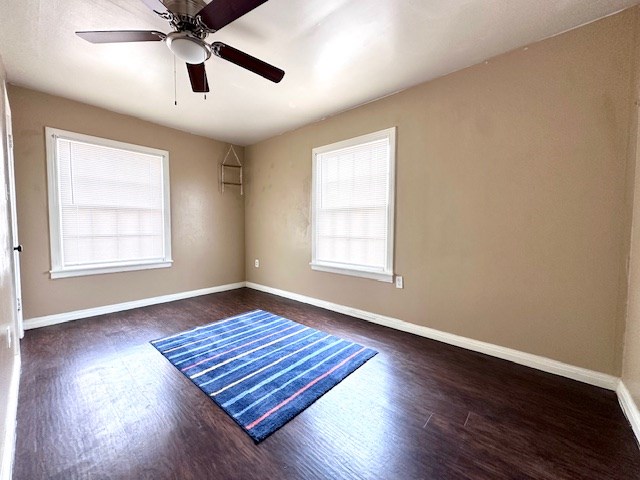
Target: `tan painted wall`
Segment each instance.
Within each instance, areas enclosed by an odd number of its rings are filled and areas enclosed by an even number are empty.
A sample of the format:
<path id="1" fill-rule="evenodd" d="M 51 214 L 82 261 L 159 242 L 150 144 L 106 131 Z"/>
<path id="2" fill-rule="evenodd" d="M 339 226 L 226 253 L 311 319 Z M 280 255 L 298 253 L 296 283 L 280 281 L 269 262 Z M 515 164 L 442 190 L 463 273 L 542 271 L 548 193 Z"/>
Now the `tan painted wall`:
<path id="1" fill-rule="evenodd" d="M 626 280 L 625 264 L 630 226 L 626 177 L 636 10 L 628 11 L 514 52 L 247 148 L 248 184 L 245 206 L 246 280 L 402 319 L 406 321 L 539 355 L 610 374 L 620 375 Z M 310 270 L 310 197 L 312 148 L 396 125 L 398 129 L 395 271 L 406 279 L 403 291 L 385 283 Z M 260 269 L 253 268 L 253 258 L 260 258 Z"/>
<path id="2" fill-rule="evenodd" d="M 622 375 L 622 379 L 637 406 L 640 406 L 640 118 L 640 114 L 636 106 L 632 121 L 633 130 L 632 143 L 630 150 L 630 157 L 635 166 L 635 184 L 633 202 L 633 218 L 631 238 L 629 272 L 628 297 L 626 328 L 624 339 L 624 355 Z M 640 101 L 640 60 L 637 56 L 640 52 L 640 36 L 636 36 L 636 54 L 638 61 L 636 72 L 636 80 L 635 91 L 636 99 Z"/>
<path id="3" fill-rule="evenodd" d="M 8 410 L 10 386 L 12 381 L 14 365 L 19 359 L 19 350 L 15 325 L 14 310 L 15 300 L 12 270 L 12 246 L 9 204 L 7 200 L 8 184 L 8 176 L 7 135 L 4 104 L 5 74 L 1 59 L 0 60 L 0 476 L 8 466 L 3 463 L 4 453 L 13 450 L 12 440 L 6 441 L 7 431 L 7 419 L 13 417 Z M 7 348 L 6 333 L 8 327 L 12 338 L 12 349 Z"/>
<path id="4" fill-rule="evenodd" d="M 22 278 L 25 319 L 226 284 L 244 280 L 244 237 L 243 198 L 234 193 L 220 194 L 218 183 L 218 165 L 226 153 L 227 144 L 160 126 L 144 121 L 65 99 L 10 85 L 9 92 L 13 110 L 18 214 L 21 241 L 25 249 L 22 258 Z M 167 150 L 170 154 L 172 249 L 174 263 L 171 268 L 50 280 L 49 276 L 50 264 L 48 225 L 46 165 L 44 126 L 49 126 L 86 134 Z"/>

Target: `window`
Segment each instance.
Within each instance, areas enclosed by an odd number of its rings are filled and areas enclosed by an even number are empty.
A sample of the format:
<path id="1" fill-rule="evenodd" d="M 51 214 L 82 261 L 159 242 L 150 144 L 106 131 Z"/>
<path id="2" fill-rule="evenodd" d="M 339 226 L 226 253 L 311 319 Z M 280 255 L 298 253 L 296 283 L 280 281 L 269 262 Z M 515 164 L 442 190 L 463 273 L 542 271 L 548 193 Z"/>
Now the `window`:
<path id="1" fill-rule="evenodd" d="M 169 195 L 169 157 L 168 152 L 50 128 L 46 128 L 51 259 L 51 278 L 55 278 L 153 268 L 171 267 L 171 254 Z"/>
<path id="2" fill-rule="evenodd" d="M 312 269 L 371 278 L 392 283 L 393 273 L 394 190 L 395 178 L 395 127 L 337 143 L 313 149 L 312 234 Z"/>

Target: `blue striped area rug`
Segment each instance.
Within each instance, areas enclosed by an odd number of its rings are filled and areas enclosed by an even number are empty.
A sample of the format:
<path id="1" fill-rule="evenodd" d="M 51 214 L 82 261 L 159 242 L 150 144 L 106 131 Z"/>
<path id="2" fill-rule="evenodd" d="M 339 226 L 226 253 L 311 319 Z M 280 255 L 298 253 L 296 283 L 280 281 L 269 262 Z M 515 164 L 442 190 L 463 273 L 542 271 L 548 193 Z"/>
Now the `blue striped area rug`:
<path id="1" fill-rule="evenodd" d="M 262 310 L 255 310 L 151 342 L 165 357 L 228 414 L 258 443 L 281 427 L 376 354 L 376 351 L 353 342 L 336 337 Z"/>

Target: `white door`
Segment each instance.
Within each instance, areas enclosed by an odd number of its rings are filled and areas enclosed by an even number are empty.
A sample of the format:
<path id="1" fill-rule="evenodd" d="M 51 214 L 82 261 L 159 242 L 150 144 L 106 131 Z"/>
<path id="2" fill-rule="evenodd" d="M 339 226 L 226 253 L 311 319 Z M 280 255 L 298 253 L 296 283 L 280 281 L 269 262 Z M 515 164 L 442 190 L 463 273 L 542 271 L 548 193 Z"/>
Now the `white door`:
<path id="1" fill-rule="evenodd" d="M 6 116 L 8 155 L 9 197 L 11 213 L 11 223 L 12 239 L 14 250 L 13 254 L 14 270 L 14 277 L 16 297 L 16 311 L 17 331 L 21 339 L 24 335 L 20 272 L 20 254 L 22 247 L 19 243 L 18 235 L 15 181 L 13 147 L 13 140 L 11 118 L 11 111 L 6 90 L 4 98 Z"/>

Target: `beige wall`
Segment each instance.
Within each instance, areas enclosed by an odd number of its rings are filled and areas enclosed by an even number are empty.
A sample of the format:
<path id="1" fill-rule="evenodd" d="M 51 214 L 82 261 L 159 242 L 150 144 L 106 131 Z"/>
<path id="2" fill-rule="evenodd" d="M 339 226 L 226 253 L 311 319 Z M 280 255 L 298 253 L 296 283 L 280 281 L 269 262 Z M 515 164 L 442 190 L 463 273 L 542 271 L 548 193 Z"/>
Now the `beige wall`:
<path id="1" fill-rule="evenodd" d="M 450 75 L 247 148 L 248 184 L 245 206 L 246 280 L 405 320 L 409 322 L 543 356 L 609 374 L 620 375 L 626 280 L 625 266 L 630 224 L 627 167 L 636 10 L 630 10 Z M 402 291 L 385 283 L 310 270 L 310 202 L 311 148 L 396 125 L 398 134 L 397 161 L 395 271 L 406 279 Z M 253 258 L 260 258 L 260 269 L 253 268 Z"/>
<path id="2" fill-rule="evenodd" d="M 12 403 L 9 398 L 11 391 L 10 387 L 12 383 L 14 366 L 19 360 L 19 351 L 15 321 L 15 301 L 12 268 L 12 246 L 9 204 L 7 200 L 8 184 L 7 128 L 5 120 L 4 98 L 5 86 L 5 74 L 1 59 L 0 60 L 0 477 L 6 472 L 11 461 L 10 455 L 13 450 L 13 440 L 11 436 L 16 429 L 6 423 L 15 417 L 15 412 L 8 412 Z M 6 337 L 8 327 L 12 338 L 12 349 L 8 348 Z"/>
<path id="3" fill-rule="evenodd" d="M 611 374 L 620 374 L 626 295 L 626 272 L 633 165 L 627 165 L 634 71 L 634 38 L 638 33 L 637 8 L 465 70 L 247 148 L 247 193 L 245 201 L 235 193 L 219 194 L 217 166 L 227 145 L 83 104 L 17 87 L 8 89 L 13 107 L 20 234 L 25 250 L 22 261 L 24 313 L 29 318 L 236 282 L 247 280 L 399 318 L 406 321 L 548 357 Z M 170 150 L 174 268 L 51 280 L 48 236 L 44 126 L 50 126 Z M 403 291 L 375 281 L 310 271 L 310 201 L 311 148 L 395 125 L 398 131 L 395 271 L 406 278 Z M 634 347 L 627 347 L 627 365 L 634 365 Z M 632 313 L 628 332 L 639 328 Z M 253 258 L 261 259 L 260 269 L 253 268 Z"/>
<path id="4" fill-rule="evenodd" d="M 220 193 L 218 183 L 218 164 L 222 161 L 228 144 L 193 135 L 76 102 L 26 89 L 10 86 L 9 92 L 13 113 L 19 231 L 24 250 L 22 257 L 22 275 L 24 314 L 26 319 L 36 317 L 227 284 L 244 280 L 244 237 L 243 198 L 234 192 Z M 44 130 L 46 126 L 167 150 L 170 154 L 172 249 L 174 263 L 172 268 L 68 278 L 51 280 L 48 273 L 50 266 L 48 225 L 46 163 Z"/>
<path id="5" fill-rule="evenodd" d="M 632 144 L 630 150 L 630 157 L 635 166 L 635 185 L 633 201 L 633 218 L 630 253 L 627 315 L 626 330 L 624 340 L 624 357 L 622 379 L 638 407 L 640 404 L 640 124 L 638 106 L 633 111 L 632 128 L 633 126 Z M 640 59 L 638 59 L 635 90 L 636 99 L 640 101 Z M 640 53 L 640 37 L 636 37 L 636 56 Z"/>

